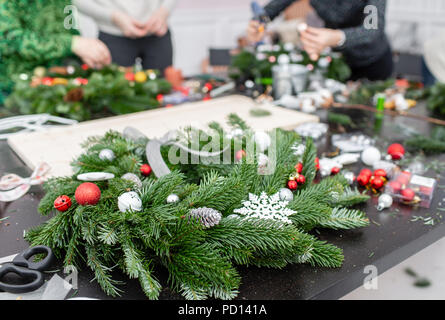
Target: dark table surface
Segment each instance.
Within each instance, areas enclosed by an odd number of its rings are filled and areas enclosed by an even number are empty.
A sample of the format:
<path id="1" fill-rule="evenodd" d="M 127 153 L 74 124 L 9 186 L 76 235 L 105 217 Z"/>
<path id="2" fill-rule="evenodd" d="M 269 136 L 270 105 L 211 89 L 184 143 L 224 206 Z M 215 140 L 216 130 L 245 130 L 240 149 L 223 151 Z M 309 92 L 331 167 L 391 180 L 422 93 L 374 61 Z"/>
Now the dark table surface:
<path id="1" fill-rule="evenodd" d="M 443 237 L 445 233 L 445 227 L 440 214 L 445 202 L 445 188 L 436 189 L 431 207 L 427 209 L 396 204 L 390 209 L 379 213 L 376 208 L 378 196 L 374 195 L 372 200 L 359 208 L 366 212 L 371 222 L 369 227 L 346 231 L 318 230 L 317 236 L 343 249 L 345 258 L 344 265 L 337 269 L 316 268 L 306 265 L 292 265 L 280 270 L 262 268 L 240 268 L 242 282 L 238 299 L 244 300 L 257 299 L 273 300 L 278 299 L 337 299 L 362 285 L 365 278 L 364 268 L 369 265 L 375 266 L 380 274 Z M 0 219 L 9 217 L 0 223 L 0 257 L 20 252 L 29 246 L 23 238 L 24 231 L 43 222 L 49 218 L 40 216 L 36 209 L 43 194 L 41 186 L 34 186 L 23 198 L 8 204 L 0 202 Z M 382 147 L 394 142 L 403 142 L 410 128 L 420 133 L 428 134 L 431 129 L 430 124 L 416 119 L 400 117 L 386 117 L 380 127 L 374 120 L 374 114 L 359 110 L 343 111 L 352 117 L 361 131 L 375 138 Z M 13 173 L 29 177 L 30 171 L 3 140 L 0 144 L 0 177 L 6 173 Z M 85 267 L 79 274 L 79 289 L 68 296 L 110 299 L 101 290 L 95 281 L 91 281 L 95 276 Z M 124 291 L 120 299 L 146 299 L 138 283 L 116 272 L 116 279 L 125 281 L 121 287 Z M 159 299 L 180 299 L 180 296 L 170 291 L 166 283 L 167 275 L 162 269 L 157 274 L 164 288 Z M 414 216 L 431 216 L 436 220 L 434 225 L 426 225 L 421 221 L 411 221 Z M 439 179 L 439 187 L 445 183 L 440 181 L 440 174 L 445 179 L 445 173 L 431 169 L 423 175 Z M 320 152 L 331 150 L 329 136 L 318 142 Z M 427 165 L 439 161 L 445 164 L 445 155 L 425 158 L 422 162 Z M 424 105 L 421 104 L 410 112 L 426 114 Z M 347 168 L 357 173 L 363 165 L 358 163 Z M 326 111 L 319 111 L 322 121 L 326 118 Z M 332 126 L 330 133 L 338 129 Z"/>

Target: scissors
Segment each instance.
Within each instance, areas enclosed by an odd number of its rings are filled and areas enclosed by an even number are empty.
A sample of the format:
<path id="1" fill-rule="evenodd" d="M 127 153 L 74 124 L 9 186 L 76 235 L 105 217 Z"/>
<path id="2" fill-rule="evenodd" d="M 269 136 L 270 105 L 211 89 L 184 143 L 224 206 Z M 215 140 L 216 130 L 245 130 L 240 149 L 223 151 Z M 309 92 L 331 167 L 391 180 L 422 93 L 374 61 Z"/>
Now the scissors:
<path id="1" fill-rule="evenodd" d="M 2 291 L 12 293 L 22 293 L 31 292 L 41 287 L 44 282 L 44 278 L 42 272 L 48 270 L 54 259 L 54 255 L 51 249 L 45 246 L 35 246 L 30 248 L 19 254 L 6 257 L 0 260 L 0 292 Z M 28 282 L 24 284 L 9 284 L 2 281 L 2 278 L 9 273 L 14 273 L 18 275 Z M 46 254 L 46 257 L 42 260 L 38 262 L 33 262 L 29 259 L 37 254 Z"/>

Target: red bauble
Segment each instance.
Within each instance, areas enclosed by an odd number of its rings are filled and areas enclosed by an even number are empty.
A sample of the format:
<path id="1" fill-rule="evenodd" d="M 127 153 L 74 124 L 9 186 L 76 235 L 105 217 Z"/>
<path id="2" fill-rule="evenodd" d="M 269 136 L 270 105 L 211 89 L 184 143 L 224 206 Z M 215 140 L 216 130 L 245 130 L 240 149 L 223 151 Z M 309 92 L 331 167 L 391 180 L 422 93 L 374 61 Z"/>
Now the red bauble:
<path id="1" fill-rule="evenodd" d="M 297 176 L 296 181 L 298 185 L 304 185 L 306 181 L 306 180 L 305 176 L 300 174 L 300 175 Z"/>
<path id="2" fill-rule="evenodd" d="M 236 161 L 240 161 L 242 159 L 246 157 L 246 152 L 243 150 L 238 150 L 235 155 L 235 157 Z"/>
<path id="3" fill-rule="evenodd" d="M 101 192 L 99 188 L 96 184 L 90 182 L 86 182 L 78 186 L 75 192 L 75 198 L 77 202 L 81 205 L 96 205 L 99 201 L 101 196 Z"/>
<path id="4" fill-rule="evenodd" d="M 44 77 L 42 80 L 42 84 L 48 86 L 52 86 L 54 82 L 54 79 L 51 77 Z"/>
<path id="5" fill-rule="evenodd" d="M 298 187 L 298 185 L 296 181 L 294 180 L 290 180 L 289 182 L 288 180 L 287 187 L 291 190 L 296 190 Z"/>
<path id="6" fill-rule="evenodd" d="M 380 177 L 374 177 L 372 180 L 371 184 L 372 188 L 377 189 L 381 189 L 384 185 L 384 179 L 383 179 Z"/>
<path id="7" fill-rule="evenodd" d="M 336 167 L 333 167 L 331 170 L 331 174 L 333 175 L 337 175 L 340 171 L 340 168 Z"/>
<path id="8" fill-rule="evenodd" d="M 149 176 L 151 174 L 152 170 L 152 169 L 148 164 L 144 164 L 140 167 L 140 171 L 143 176 Z"/>
<path id="9" fill-rule="evenodd" d="M 389 187 L 392 191 L 392 192 L 396 194 L 399 193 L 402 187 L 402 184 L 398 181 L 392 181 L 388 183 Z"/>
<path id="10" fill-rule="evenodd" d="M 61 212 L 64 212 L 68 210 L 71 206 L 72 205 L 71 198 L 65 195 L 64 195 L 57 197 L 55 201 L 54 202 L 54 208 Z"/>
<path id="11" fill-rule="evenodd" d="M 128 72 L 126 73 L 125 74 L 125 78 L 129 81 L 135 81 L 135 74 L 132 72 Z"/>
<path id="12" fill-rule="evenodd" d="M 364 169 L 362 169 L 359 174 L 360 175 L 362 175 L 368 177 L 368 181 L 372 175 L 372 171 L 370 169 L 366 168 Z"/>
<path id="13" fill-rule="evenodd" d="M 399 160 L 404 157 L 405 151 L 404 147 L 400 144 L 395 143 L 395 144 L 390 145 L 387 150 L 387 153 L 391 156 L 393 160 Z"/>
<path id="14" fill-rule="evenodd" d="M 357 183 L 361 186 L 365 186 L 369 183 L 370 177 L 366 176 L 368 175 L 359 174 L 361 175 L 357 176 Z"/>
<path id="15" fill-rule="evenodd" d="M 297 173 L 300 174 L 302 173 L 303 167 L 302 163 L 300 163 L 302 162 L 298 163 L 295 167 Z"/>
<path id="16" fill-rule="evenodd" d="M 405 188 L 407 189 L 403 189 L 400 193 L 402 196 L 403 200 L 409 202 L 413 201 L 415 196 L 415 192 L 411 189 L 409 188 Z"/>
<path id="17" fill-rule="evenodd" d="M 386 178 L 387 176 L 387 172 L 383 169 L 378 169 L 374 171 L 373 175 L 376 177 L 381 177 Z"/>
<path id="18" fill-rule="evenodd" d="M 403 185 L 407 185 L 409 182 L 411 177 L 411 173 L 405 171 L 403 172 L 397 176 L 396 181 L 398 181 L 403 187 Z"/>

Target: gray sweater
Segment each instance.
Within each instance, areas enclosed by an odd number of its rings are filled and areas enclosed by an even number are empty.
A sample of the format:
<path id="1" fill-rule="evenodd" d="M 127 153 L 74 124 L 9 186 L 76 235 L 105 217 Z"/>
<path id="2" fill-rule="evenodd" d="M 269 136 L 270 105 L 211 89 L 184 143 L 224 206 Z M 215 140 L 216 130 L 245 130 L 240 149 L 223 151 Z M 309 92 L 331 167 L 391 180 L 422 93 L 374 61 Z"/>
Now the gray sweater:
<path id="1" fill-rule="evenodd" d="M 100 31 L 110 34 L 120 36 L 122 35 L 122 31 L 112 22 L 112 13 L 115 11 L 123 11 L 137 20 L 141 22 L 146 22 L 155 11 L 162 6 L 171 12 L 176 3 L 176 0 L 73 0 L 73 4 L 77 7 L 79 11 L 94 19 L 97 24 Z"/>
<path id="2" fill-rule="evenodd" d="M 346 40 L 343 46 L 337 49 L 343 52 L 349 64 L 353 67 L 359 67 L 369 65 L 381 58 L 390 48 L 389 43 L 385 34 L 385 20 L 386 0 L 311 0 L 310 3 L 324 23 L 327 28 L 344 30 L 346 36 Z M 272 19 L 279 15 L 282 11 L 294 2 L 299 0 L 272 0 L 266 5 L 265 10 L 270 17 Z M 378 29 L 367 29 L 364 25 L 365 16 L 364 10 L 367 5 L 372 5 L 377 9 L 378 25 Z"/>

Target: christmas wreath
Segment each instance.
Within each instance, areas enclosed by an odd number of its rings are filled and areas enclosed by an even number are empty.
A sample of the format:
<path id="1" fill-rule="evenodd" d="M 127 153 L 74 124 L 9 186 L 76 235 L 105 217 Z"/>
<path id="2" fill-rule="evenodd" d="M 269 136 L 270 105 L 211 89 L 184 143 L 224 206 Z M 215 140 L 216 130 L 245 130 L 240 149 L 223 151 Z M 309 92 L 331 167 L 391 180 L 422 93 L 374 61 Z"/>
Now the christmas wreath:
<path id="1" fill-rule="evenodd" d="M 161 106 L 156 98 L 158 94 L 168 93 L 171 88 L 170 82 L 160 78 L 155 70 L 140 70 L 135 72 L 131 69 L 122 68 L 112 64 L 100 70 L 89 69 L 86 65 L 77 65 L 73 64 L 66 67 L 54 67 L 47 69 L 40 67 L 36 68 L 33 74 L 21 74 L 16 77 L 13 92 L 5 101 L 6 108 L 13 113 L 24 114 L 46 113 L 81 121 L 115 115 L 130 113 L 154 108 Z"/>
<path id="2" fill-rule="evenodd" d="M 280 130 L 268 132 L 253 132 L 237 115 L 231 115 L 229 121 L 231 130 L 226 131 L 217 123 L 210 123 L 208 131 L 186 128 L 169 143 L 155 139 L 150 140 L 130 130 L 123 133 L 111 131 L 100 137 L 91 137 L 84 144 L 85 152 L 71 163 L 76 173 L 71 177 L 51 178 L 44 186 L 46 194 L 37 208 L 42 215 L 56 214 L 50 220 L 26 233 L 25 238 L 33 245 L 48 245 L 66 265 L 87 266 L 95 273 L 95 279 L 108 295 L 115 296 L 120 294 L 119 283 L 112 278 L 111 271 L 118 268 L 130 278 L 137 278 L 146 296 L 151 299 L 158 299 L 162 287 L 154 272 L 154 265 L 165 268 L 169 273 L 168 286 L 188 299 L 204 299 L 208 298 L 231 299 L 236 297 L 241 280 L 236 265 L 282 268 L 289 264 L 304 263 L 322 267 L 341 267 L 344 258 L 341 249 L 318 239 L 307 232 L 315 228 L 348 229 L 366 226 L 370 223 L 364 212 L 348 208 L 370 198 L 351 188 L 343 175 L 332 176 L 314 183 L 317 173 L 316 149 L 311 139 L 303 144 L 295 132 Z M 173 146 L 181 146 L 174 152 L 187 150 L 186 157 L 191 163 L 195 155 L 205 155 L 207 160 L 197 164 L 170 161 Z M 264 175 L 264 163 L 273 157 L 276 162 L 275 170 Z M 159 163 L 155 163 L 157 145 L 167 171 L 161 174 Z M 226 165 L 209 159 L 222 159 L 228 151 L 235 159 Z M 219 145 L 224 152 L 207 152 L 209 143 Z M 200 143 L 195 147 L 192 142 L 197 134 L 201 135 Z M 255 145 L 255 150 L 249 149 L 249 145 Z"/>

